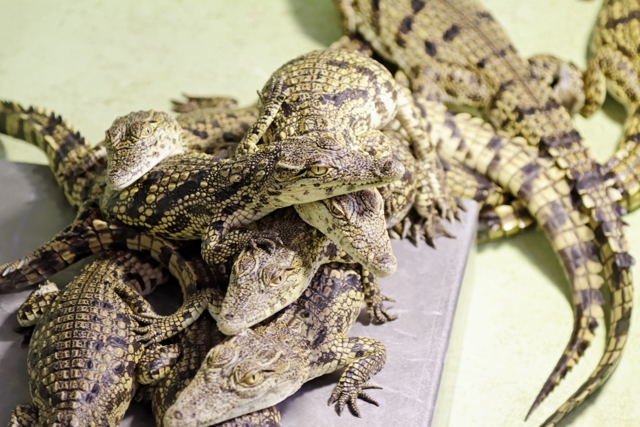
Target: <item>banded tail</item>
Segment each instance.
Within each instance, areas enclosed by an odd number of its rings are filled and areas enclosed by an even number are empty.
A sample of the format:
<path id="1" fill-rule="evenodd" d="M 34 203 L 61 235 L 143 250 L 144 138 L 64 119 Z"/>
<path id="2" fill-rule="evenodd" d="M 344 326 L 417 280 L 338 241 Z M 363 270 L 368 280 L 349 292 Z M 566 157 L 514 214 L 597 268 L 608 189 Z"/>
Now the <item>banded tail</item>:
<path id="1" fill-rule="evenodd" d="M 200 244 L 195 241 L 178 244 L 166 239 L 133 229 L 115 222 L 102 222 L 98 205 L 90 204 L 80 212 L 78 217 L 73 223 L 30 254 L 14 262 L 0 266 L 0 293 L 18 291 L 30 285 L 42 282 L 54 274 L 85 258 L 109 249 L 125 249 L 141 251 L 149 251 L 152 257 L 164 265 L 180 283 L 185 299 L 200 287 L 211 287 L 217 279 L 215 273 L 199 258 Z"/>
<path id="2" fill-rule="evenodd" d="M 86 144 L 84 138 L 74 127 L 70 125 L 58 115 L 43 109 L 31 107 L 26 109 L 19 104 L 4 100 L 0 104 L 0 133 L 31 143 L 41 149 L 47 156 L 50 168 L 57 182 L 62 188 L 70 204 L 78 208 L 89 195 L 89 183 L 100 171 L 106 167 L 106 152 L 102 146 L 91 147 Z"/>
<path id="3" fill-rule="evenodd" d="M 560 420 L 600 387 L 611 375 L 619 363 L 627 338 L 632 311 L 633 299 L 632 279 L 630 269 L 635 260 L 628 254 L 626 248 L 618 248 L 615 244 L 616 240 L 611 241 L 603 232 L 603 227 L 601 223 L 596 229 L 596 241 L 601 242 L 600 254 L 605 257 L 604 266 L 604 280 L 608 285 L 611 296 L 611 309 L 605 351 L 598 365 L 589 377 L 572 396 L 555 411 L 541 426 L 546 427 L 551 427 L 556 425 Z M 541 391 L 540 401 L 545 397 Z M 529 413 L 538 405 L 534 404 Z M 539 403 L 538 398 L 535 403 Z"/>
<path id="4" fill-rule="evenodd" d="M 559 257 L 572 291 L 575 318 L 572 335 L 563 355 L 545 384 L 529 413 L 535 409 L 575 364 L 594 337 L 593 331 L 597 325 L 597 319 L 604 315 L 601 305 L 605 302 L 598 288 L 606 281 L 610 288 L 621 288 L 619 299 L 625 308 L 622 314 L 625 319 L 630 311 L 631 280 L 627 265 L 633 263 L 624 246 L 615 243 L 625 241 L 607 227 L 607 219 L 615 221 L 617 217 L 600 219 L 598 227 L 592 228 L 594 221 L 588 215 L 577 210 L 571 187 L 563 171 L 555 166 L 553 160 L 538 158 L 535 152 L 517 139 L 508 139 L 497 136 L 492 129 L 462 115 L 456 115 L 453 120 L 460 132 L 457 140 L 441 136 L 439 150 L 443 156 L 456 159 L 478 172 L 483 173 L 524 202 L 531 214 L 542 227 Z M 617 362 L 612 359 L 594 374 L 598 380 L 585 386 L 590 393 L 602 384 L 610 374 Z M 627 321 L 622 321 L 610 327 L 610 333 L 617 337 L 626 336 Z M 624 344 L 624 338 L 614 338 L 614 355 L 617 359 Z M 563 408 L 562 416 L 587 397 L 576 394 L 572 404 Z M 610 357 L 605 354 L 603 361 Z"/>

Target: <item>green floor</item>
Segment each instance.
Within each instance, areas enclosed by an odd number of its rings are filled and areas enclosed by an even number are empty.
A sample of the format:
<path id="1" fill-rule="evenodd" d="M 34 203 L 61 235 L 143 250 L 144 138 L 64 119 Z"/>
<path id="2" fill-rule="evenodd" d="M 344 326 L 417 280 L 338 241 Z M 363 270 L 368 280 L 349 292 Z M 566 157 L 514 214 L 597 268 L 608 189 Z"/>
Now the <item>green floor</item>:
<path id="1" fill-rule="evenodd" d="M 39 105 L 52 109 L 72 121 L 91 142 L 98 142 L 115 117 L 138 109 L 170 109 L 168 100 L 184 93 L 233 95 L 243 103 L 251 103 L 271 72 L 286 61 L 303 52 L 328 45 L 340 35 L 338 15 L 330 0 L 142 1 L 0 1 L 0 97 L 29 105 Z M 573 319 L 565 279 L 550 247 L 540 232 L 480 247 L 475 262 L 467 321 L 456 330 L 460 340 L 457 376 L 448 402 L 442 402 L 451 409 L 448 425 L 455 427 L 480 426 L 536 426 L 554 411 L 590 373 L 602 353 L 605 334 L 602 327 L 583 360 L 526 424 L 522 418 L 560 355 L 570 334 Z M 585 65 L 589 35 L 600 1 L 556 0 L 519 1 L 483 0 L 485 4 L 508 31 L 522 55 L 549 52 Z M 639 325 L 633 325 L 625 356 L 606 387 L 568 419 L 565 425 L 626 427 L 640 424 L 640 409 L 636 403 L 640 394 Z M 597 158 L 604 161 L 613 151 L 620 133 L 624 111 L 611 101 L 590 120 L 576 118 L 578 129 L 591 143 Z M 32 147 L 5 137 L 0 138 L 0 158 L 24 162 L 45 163 L 44 155 Z M 640 212 L 626 217 L 630 227 L 628 236 L 632 243 L 640 242 Z M 640 251 L 631 251 L 640 260 Z"/>

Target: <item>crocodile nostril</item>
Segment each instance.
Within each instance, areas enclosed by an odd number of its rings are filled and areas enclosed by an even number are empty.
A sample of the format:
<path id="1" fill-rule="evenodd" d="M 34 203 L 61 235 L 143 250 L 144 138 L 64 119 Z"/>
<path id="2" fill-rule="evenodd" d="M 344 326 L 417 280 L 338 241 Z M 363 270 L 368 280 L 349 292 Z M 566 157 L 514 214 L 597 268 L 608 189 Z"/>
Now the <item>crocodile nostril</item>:
<path id="1" fill-rule="evenodd" d="M 227 320 L 233 320 L 234 318 L 234 314 L 232 313 L 227 313 L 222 316 L 222 317 Z"/>
<path id="2" fill-rule="evenodd" d="M 393 262 L 393 257 L 388 254 L 384 254 L 379 256 L 378 256 L 375 261 L 379 264 L 388 264 L 392 262 Z"/>

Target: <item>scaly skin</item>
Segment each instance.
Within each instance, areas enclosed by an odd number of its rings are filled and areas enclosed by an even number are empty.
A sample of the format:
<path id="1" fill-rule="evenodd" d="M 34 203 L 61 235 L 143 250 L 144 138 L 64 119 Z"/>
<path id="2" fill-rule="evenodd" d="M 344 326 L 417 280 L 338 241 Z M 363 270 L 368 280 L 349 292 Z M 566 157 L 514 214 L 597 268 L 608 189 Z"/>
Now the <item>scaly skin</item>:
<path id="1" fill-rule="evenodd" d="M 152 409 L 158 426 L 162 426 L 162 420 L 166 411 L 175 401 L 180 392 L 189 384 L 200 368 L 208 352 L 226 337 L 218 331 L 215 321 L 209 316 L 205 314 L 178 335 L 177 347 L 181 349 L 180 355 L 165 378 L 153 386 L 150 391 Z M 241 416 L 215 426 L 218 427 L 235 427 L 239 426 L 270 427 L 279 427 L 280 417 L 279 410 L 275 406 Z"/>
<path id="2" fill-rule="evenodd" d="M 600 364 L 578 391 L 546 421 L 544 425 L 555 425 L 563 416 L 580 403 L 609 377 L 617 365 L 627 336 L 632 303 L 632 290 L 629 274 L 630 258 L 598 257 L 598 246 L 603 244 L 605 237 L 593 232 L 587 216 L 576 210 L 569 185 L 560 169 L 554 166 L 550 160 L 538 157 L 524 142 L 497 136 L 491 128 L 464 114 L 451 117 L 445 114 L 443 105 L 424 101 L 423 106 L 433 120 L 440 116 L 458 129 L 455 135 L 431 136 L 439 142 L 439 153 L 446 159 L 457 160 L 502 186 L 523 202 L 549 239 L 562 264 L 572 289 L 575 321 L 571 340 L 553 374 L 536 400 L 536 406 L 576 362 L 593 338 L 593 331 L 597 325 L 597 319 L 603 316 L 601 305 L 604 301 L 599 289 L 603 282 L 600 272 L 604 272 L 604 282 L 612 289 L 618 288 L 612 299 L 612 310 L 606 348 Z"/>
<path id="3" fill-rule="evenodd" d="M 155 233 L 178 239 L 202 239 L 203 257 L 209 264 L 218 264 L 237 253 L 252 240 L 264 242 L 275 237 L 268 233 L 258 233 L 240 227 L 256 220 L 276 209 L 298 203 L 311 202 L 335 195 L 340 195 L 392 181 L 403 173 L 403 166 L 392 160 L 380 160 L 339 147 L 310 142 L 309 144 L 275 144 L 249 156 L 230 159 L 216 159 L 204 154 L 188 153 L 170 156 L 124 190 L 107 189 L 101 201 L 101 207 L 105 213 L 127 224 L 145 228 Z M 173 152 L 180 149 L 167 148 L 174 143 L 180 144 L 181 138 L 174 137 L 177 130 L 171 118 L 149 112 L 143 118 L 138 112 L 117 120 L 107 133 L 106 145 L 108 154 L 126 145 L 132 159 L 147 154 L 152 156 L 156 151 Z M 116 182 L 128 182 L 140 171 L 132 170 L 130 176 L 126 175 L 130 161 L 119 155 L 109 154 L 108 177 L 117 177 Z"/>
<path id="4" fill-rule="evenodd" d="M 27 358 L 30 388 L 33 404 L 20 405 L 14 410 L 9 426 L 16 427 L 54 426 L 118 426 L 134 394 L 137 383 L 147 383 L 161 379 L 180 353 L 175 345 L 150 347 L 145 345 L 144 336 L 137 331 L 146 316 L 156 316 L 151 307 L 138 292 L 142 288 L 151 287 L 166 280 L 167 276 L 156 262 L 151 264 L 144 258 L 131 252 L 107 252 L 83 269 L 82 273 L 60 292 L 54 284 L 47 282 L 35 291 L 22 307 L 19 318 L 23 326 L 35 325 Z M 52 301 L 46 308 L 41 303 L 43 295 L 45 300 Z"/>
<path id="5" fill-rule="evenodd" d="M 34 283 L 40 282 L 71 264 L 89 256 L 106 250 L 123 249 L 149 252 L 152 257 L 163 264 L 173 276 L 177 278 L 182 289 L 184 305 L 176 312 L 168 316 L 157 316 L 149 321 L 150 326 L 140 328 L 141 333 L 145 330 L 147 342 L 158 342 L 174 335 L 192 323 L 207 309 L 214 318 L 220 312 L 223 296 L 212 284 L 225 278 L 223 272 L 211 269 L 198 257 L 191 252 L 200 245 L 178 244 L 158 236 L 154 236 L 113 222 L 109 223 L 96 219 L 96 215 L 88 214 L 86 219 L 70 227 L 67 236 L 60 239 L 65 245 L 51 247 L 40 253 L 35 253 L 31 262 L 29 258 L 24 259 L 25 266 L 34 263 L 45 268 L 36 269 L 31 267 L 31 278 Z M 23 266 L 13 274 L 19 276 L 27 269 Z M 198 285 L 204 289 L 198 291 Z"/>
<path id="6" fill-rule="evenodd" d="M 43 109 L 35 107 L 25 108 L 15 102 L 3 101 L 0 104 L 0 132 L 25 141 L 37 146 L 46 154 L 52 172 L 56 180 L 63 190 L 67 199 L 72 206 L 80 207 L 84 201 L 91 197 L 96 178 L 106 166 L 106 152 L 102 146 L 92 148 L 85 144 L 85 140 L 75 128 L 62 120 L 60 116 Z"/>
<path id="7" fill-rule="evenodd" d="M 434 217 L 436 207 L 444 218 L 456 213 L 456 204 L 445 185 L 444 172 L 424 130 L 425 126 L 411 102 L 406 89 L 399 86 L 388 71 L 378 62 L 358 52 L 341 49 L 328 49 L 320 51 L 313 51 L 293 59 L 274 72 L 262 91 L 262 115 L 240 143 L 238 150 L 242 153 L 255 151 L 260 145 L 268 145 L 279 141 L 295 143 L 312 139 L 331 144 L 337 144 L 357 150 L 369 145 L 372 140 L 386 140 L 380 130 L 395 118 L 399 120 L 403 128 L 408 134 L 412 143 L 412 149 L 424 171 L 424 182 L 420 196 L 420 213 L 426 217 Z"/>
<path id="8" fill-rule="evenodd" d="M 258 228 L 276 231 L 282 243 L 269 250 L 258 246 L 249 246 L 239 254 L 235 262 L 227 292 L 223 301 L 218 321 L 218 326 L 222 332 L 228 335 L 236 334 L 243 330 L 272 315 L 297 299 L 309 285 L 313 277 L 321 265 L 335 261 L 352 264 L 357 262 L 324 234 L 301 219 L 292 208 L 275 211 L 257 223 Z M 385 310 L 383 303 L 389 299 L 382 295 L 374 275 L 362 267 L 362 276 L 370 279 L 364 283 L 367 307 L 370 317 L 382 323 L 396 318 Z M 381 226 L 376 219 L 357 213 L 349 215 L 349 223 L 358 225 L 361 230 L 366 230 L 370 227 L 377 229 Z M 325 215 L 332 215 L 332 211 L 325 210 Z M 332 198 L 333 203 L 340 198 Z M 341 218 L 334 219 L 337 223 Z"/>
<path id="9" fill-rule="evenodd" d="M 376 403 L 363 389 L 377 387 L 366 382 L 383 367 L 386 357 L 385 347 L 378 341 L 362 337 L 347 337 L 346 334 L 359 314 L 364 298 L 359 274 L 346 265 L 327 264 L 320 269 L 304 295 L 267 324 L 242 332 L 213 348 L 193 380 L 182 392 L 175 403 L 166 411 L 163 424 L 168 427 L 199 427 L 226 420 L 250 411 L 270 406 L 293 394 L 304 382 L 343 367 L 347 367 L 329 401 L 336 402 L 340 412 L 347 402 L 354 413 L 359 414 L 356 404 L 358 397 Z"/>
<path id="10" fill-rule="evenodd" d="M 484 176 L 467 168 L 456 161 L 448 163 L 443 161 L 446 172 L 447 182 L 451 189 L 453 194 L 462 199 L 468 199 L 476 201 L 479 207 L 478 230 L 478 243 L 502 239 L 518 233 L 535 225 L 535 219 L 531 217 L 523 202 L 505 193 L 505 190 Z"/>
<path id="11" fill-rule="evenodd" d="M 640 137 L 640 59 L 637 53 L 640 46 L 638 31 L 640 4 L 637 0 L 615 1 L 605 0 L 601 8 L 593 34 L 593 53 L 584 76 L 585 92 L 585 105 L 581 112 L 586 118 L 601 107 L 605 99 L 607 91 L 625 107 L 628 113 L 624 128 L 624 132 L 617 151 L 605 166 L 606 171 L 615 179 L 617 188 L 621 191 L 623 198 L 620 203 L 626 210 L 636 210 L 640 205 L 640 148 L 638 144 Z"/>
<path id="12" fill-rule="evenodd" d="M 505 33 L 487 11 L 474 0 L 418 0 L 390 1 L 342 0 L 340 4 L 344 13 L 346 31 L 360 33 L 379 54 L 398 65 L 410 79 L 413 90 L 435 101 L 452 98 L 479 107 L 493 125 L 510 135 L 524 137 L 530 145 L 537 147 L 537 156 L 551 158 L 570 183 L 569 191 L 581 210 L 588 214 L 601 262 L 604 266 L 605 280 L 614 295 L 623 295 L 614 300 L 614 306 L 622 307 L 615 316 L 616 330 L 609 328 L 609 348 L 622 348 L 628 331 L 632 288 L 630 267 L 633 263 L 623 231 L 620 208 L 615 203 L 621 195 L 605 182 L 598 165 L 589 157 L 586 147 L 562 104 L 562 98 L 556 96 L 549 84 L 549 74 L 535 60 L 529 63 L 518 56 Z M 534 403 L 532 411 L 558 382 L 579 357 L 591 339 L 596 317 L 601 310 L 592 311 L 591 307 L 599 306 L 596 281 L 575 280 L 573 270 L 587 269 L 585 262 L 572 259 L 573 255 L 560 253 L 576 294 L 581 293 L 580 298 L 573 298 L 576 309 L 574 333 L 565 352 Z M 610 363 L 599 368 L 597 377 L 590 380 L 587 392 L 573 399 L 571 405 L 562 407 L 548 422 L 551 426 L 601 384 L 615 367 L 619 353 L 615 354 Z M 580 239 L 568 241 L 560 246 L 563 250 L 584 239 L 586 232 Z"/>
<path id="13" fill-rule="evenodd" d="M 91 223 L 97 216 L 95 211 L 88 210 L 81 213 L 75 222 L 38 250 L 26 257 L 13 263 L 11 267 L 5 268 L 0 284 L 15 287 L 36 283 L 82 258 L 103 249 L 91 233 L 95 234 L 91 227 Z M 229 112 L 221 118 L 218 111 L 199 110 L 188 113 L 193 123 L 198 124 L 210 122 L 216 126 L 223 125 L 225 129 L 234 129 L 233 121 L 240 117 L 240 124 L 244 123 L 240 112 Z M 270 316 L 290 302 L 292 298 L 287 298 L 286 303 L 277 298 L 277 307 L 264 311 L 260 311 L 260 315 L 252 316 L 250 312 L 243 313 L 243 328 L 249 326 Z M 382 243 L 375 245 L 371 244 L 366 248 L 367 254 L 374 253 L 373 249 L 379 248 L 376 253 L 386 256 L 391 250 L 384 228 L 384 220 L 379 220 L 380 224 L 375 223 L 375 216 L 372 223 L 376 225 L 384 239 L 378 238 Z M 350 229 L 361 230 L 363 235 L 368 231 L 366 227 L 347 223 Z M 181 122 L 183 129 L 191 129 L 187 125 L 183 114 Z M 218 135 L 224 133 L 226 138 L 229 138 L 229 132 L 218 131 Z M 382 218 L 382 213 L 375 210 L 371 212 Z M 384 266 L 390 264 L 386 260 L 377 264 Z M 226 333 L 234 333 L 233 329 L 227 328 Z M 371 295 L 377 298 L 378 293 L 372 291 Z M 229 148 L 233 151 L 233 144 L 229 144 Z M 401 194 L 399 190 L 394 190 L 395 194 Z M 238 314 L 238 309 L 230 311 Z M 250 107 L 243 111 L 252 111 Z M 370 230 L 367 235 L 372 236 Z M 210 144 L 210 148 L 216 147 Z M 209 130 L 209 134 L 214 133 Z M 394 186 L 399 187 L 399 183 Z M 223 119 L 227 122 L 222 123 Z"/>
<path id="14" fill-rule="evenodd" d="M 14 102 L 2 101 L 0 105 L 0 132 L 25 141 L 37 146 L 46 154 L 53 174 L 71 205 L 79 208 L 88 200 L 97 199 L 104 192 L 104 177 L 106 169 L 106 151 L 102 143 L 92 147 L 86 144 L 85 139 L 75 128 L 56 114 L 37 107 L 26 108 Z M 183 114 L 176 119 L 181 126 L 185 150 L 205 152 L 218 157 L 229 157 L 235 150 L 235 146 L 258 117 L 258 107 L 252 106 L 234 110 L 220 109 L 233 104 L 227 98 L 215 98 L 216 102 L 212 102 L 210 97 L 206 103 L 203 98 L 197 98 L 208 107 Z M 179 109 L 187 111 L 187 107 L 180 108 L 181 103 L 173 102 Z"/>

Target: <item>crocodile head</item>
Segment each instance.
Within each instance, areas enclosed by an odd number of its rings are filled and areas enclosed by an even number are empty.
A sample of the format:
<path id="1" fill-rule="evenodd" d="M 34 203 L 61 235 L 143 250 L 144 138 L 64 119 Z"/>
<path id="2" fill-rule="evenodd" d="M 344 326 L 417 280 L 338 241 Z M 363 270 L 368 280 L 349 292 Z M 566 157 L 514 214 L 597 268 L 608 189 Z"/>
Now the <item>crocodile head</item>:
<path id="1" fill-rule="evenodd" d="M 282 143 L 270 148 L 279 151 L 278 158 L 271 173 L 261 185 L 259 196 L 267 197 L 275 204 L 281 207 L 323 199 L 385 184 L 393 181 L 403 175 L 404 167 L 401 163 L 390 158 L 378 159 L 364 152 L 353 150 L 338 144 L 328 145 L 315 140 L 308 143 Z"/>
<path id="2" fill-rule="evenodd" d="M 130 185 L 145 174 L 161 161 L 170 156 L 184 151 L 181 137 L 182 129 L 176 120 L 167 113 L 152 111 L 138 111 L 116 119 L 105 135 L 105 145 L 107 152 L 107 174 L 106 183 L 112 190 L 120 190 Z"/>
<path id="3" fill-rule="evenodd" d="M 303 261 L 302 257 L 284 245 L 276 244 L 275 248 L 248 247 L 238 255 L 230 276 L 228 288 L 221 306 L 221 310 L 218 319 L 218 327 L 221 332 L 227 335 L 233 335 L 256 324 L 274 314 L 294 301 L 301 295 L 308 285 L 313 275 L 312 267 Z"/>
<path id="4" fill-rule="evenodd" d="M 219 329 L 227 335 L 232 335 L 252 326 L 279 311 L 299 297 L 308 286 L 315 272 L 316 259 L 327 239 L 316 229 L 310 226 L 301 219 L 292 206 L 274 212 L 256 223 L 259 230 L 268 230 L 278 235 L 279 241 L 274 241 L 272 245 L 266 246 L 252 242 L 237 256 L 229 278 L 229 284 L 221 308 L 220 314 L 217 320 Z"/>
<path id="5" fill-rule="evenodd" d="M 169 427 L 203 427 L 218 423 L 250 412 L 268 407 L 281 401 L 296 391 L 308 377 L 301 359 L 284 343 L 272 337 L 267 337 L 250 330 L 246 330 L 216 346 L 210 351 L 195 377 L 179 395 L 176 401 L 165 413 L 163 425 Z M 286 333 L 286 328 L 282 328 L 282 333 Z"/>
<path id="6" fill-rule="evenodd" d="M 382 277 L 388 276 L 394 272 L 397 266 L 396 259 L 392 252 L 391 244 L 386 228 L 386 222 L 384 214 L 384 203 L 380 194 L 376 189 L 369 189 L 310 203 L 295 205 L 295 209 L 303 220 L 318 229 L 337 244 L 344 251 L 376 275 Z"/>

